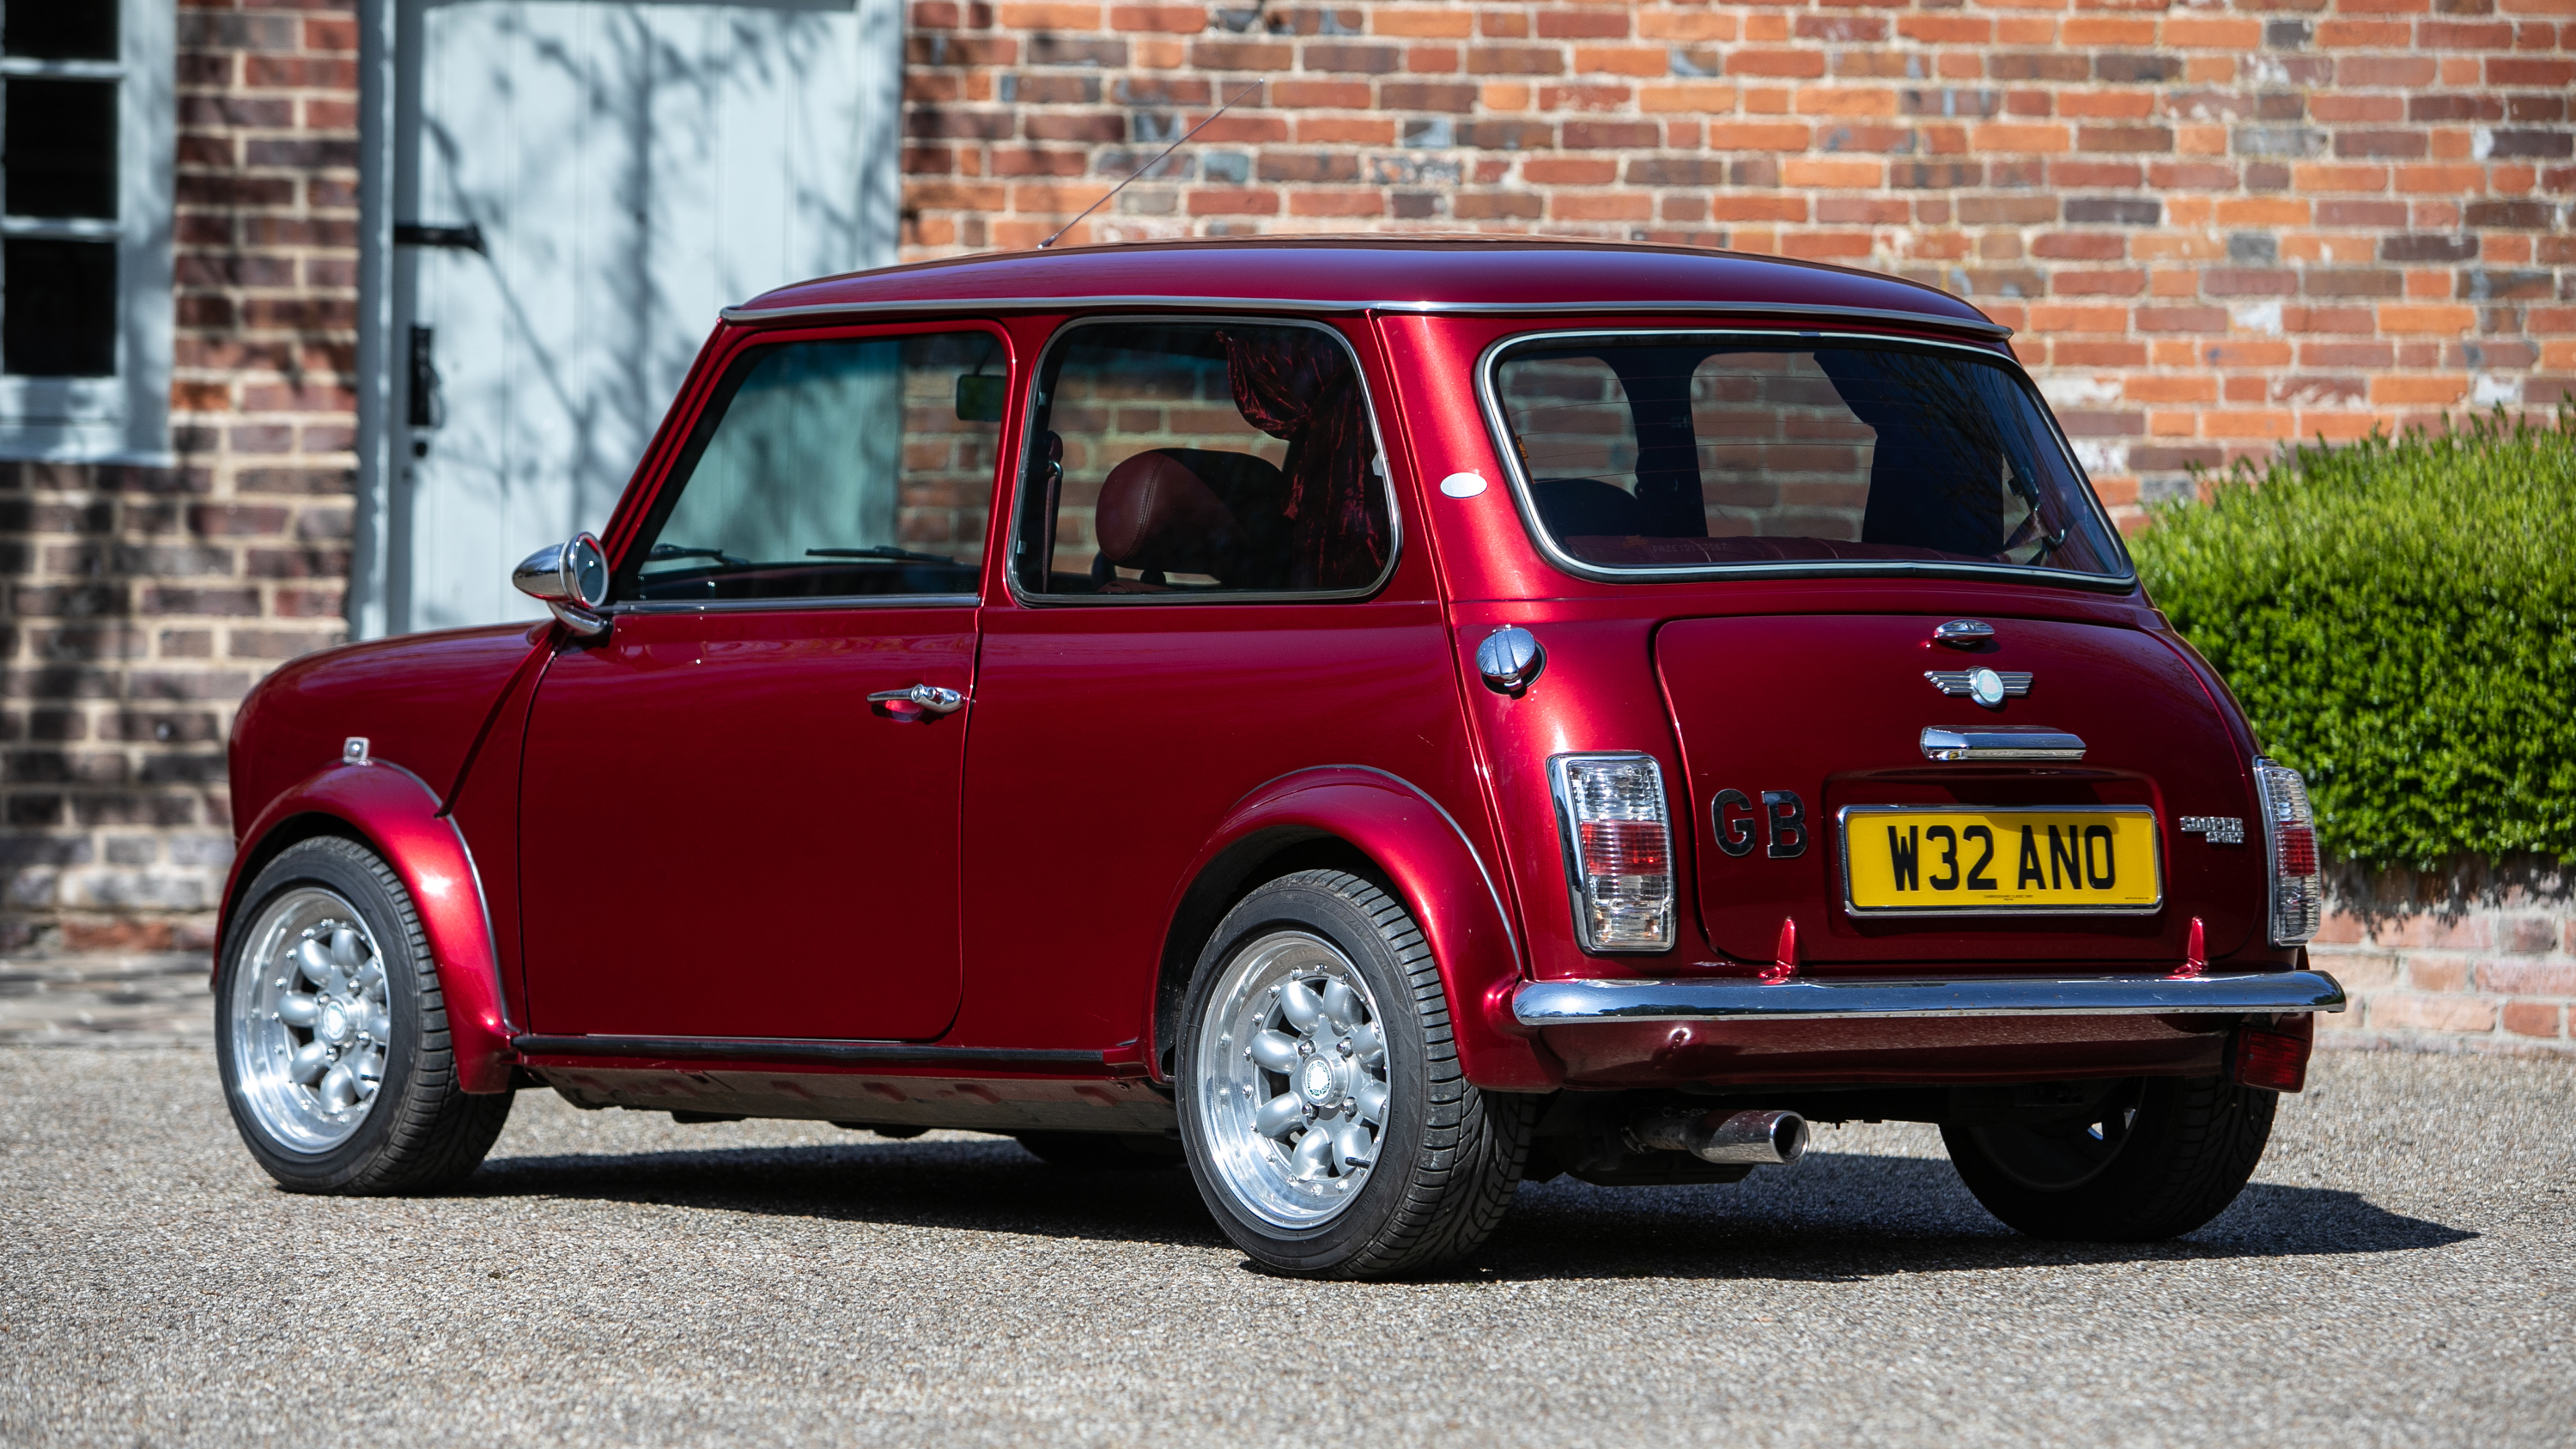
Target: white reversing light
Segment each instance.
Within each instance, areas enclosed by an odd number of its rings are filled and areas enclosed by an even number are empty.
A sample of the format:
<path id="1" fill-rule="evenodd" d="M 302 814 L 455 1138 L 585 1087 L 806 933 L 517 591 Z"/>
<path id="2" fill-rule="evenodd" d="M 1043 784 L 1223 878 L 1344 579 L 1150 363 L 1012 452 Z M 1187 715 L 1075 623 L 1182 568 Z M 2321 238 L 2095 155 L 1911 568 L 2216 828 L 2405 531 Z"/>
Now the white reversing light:
<path id="1" fill-rule="evenodd" d="M 1647 952 L 1669 950 L 1674 940 L 1673 856 L 1665 794 L 1657 762 L 1650 756 L 1631 752 L 1555 756 L 1549 764 L 1582 946 L 1593 952 Z"/>

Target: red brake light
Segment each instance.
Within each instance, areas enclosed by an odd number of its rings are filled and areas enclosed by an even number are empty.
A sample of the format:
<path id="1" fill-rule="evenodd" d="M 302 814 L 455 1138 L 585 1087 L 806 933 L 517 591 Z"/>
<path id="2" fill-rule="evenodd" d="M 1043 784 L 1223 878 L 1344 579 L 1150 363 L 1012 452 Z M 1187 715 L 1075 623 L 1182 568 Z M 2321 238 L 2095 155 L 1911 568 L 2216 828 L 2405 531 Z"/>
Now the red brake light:
<path id="1" fill-rule="evenodd" d="M 1580 825 L 1584 874 L 1602 876 L 1661 875 L 1669 873 L 1669 843 L 1664 825 L 1651 821 L 1585 820 Z"/>

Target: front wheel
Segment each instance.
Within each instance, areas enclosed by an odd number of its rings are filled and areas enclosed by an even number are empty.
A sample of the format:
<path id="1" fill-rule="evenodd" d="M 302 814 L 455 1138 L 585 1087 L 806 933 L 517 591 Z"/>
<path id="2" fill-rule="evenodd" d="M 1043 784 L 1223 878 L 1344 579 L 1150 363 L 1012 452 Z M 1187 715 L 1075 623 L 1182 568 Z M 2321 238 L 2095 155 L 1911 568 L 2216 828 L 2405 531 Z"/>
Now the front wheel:
<path id="1" fill-rule="evenodd" d="M 325 836 L 292 844 L 258 873 L 223 945 L 215 991 L 218 1060 L 228 1106 L 252 1156 L 282 1186 L 305 1193 L 370 1194 L 429 1188 L 462 1177 L 480 1163 L 508 1118 L 510 1094 L 466 1095 L 456 1084 L 442 995 L 417 912 L 401 880 L 378 854 L 354 841 Z"/>
<path id="2" fill-rule="evenodd" d="M 2239 1195 L 2261 1158 L 2274 1118 L 2278 1094 L 2213 1078 L 2143 1078 L 2121 1084 L 2085 1118 L 2046 1125 L 1943 1125 L 1943 1136 L 1956 1171 L 1979 1202 L 2008 1226 L 2033 1237 L 2081 1241 L 2155 1241 L 2191 1231 L 2214 1219 Z"/>
<path id="3" fill-rule="evenodd" d="M 1500 1222 L 1518 1184 L 1532 1129 L 1530 1099 L 1480 1092 L 1460 1070 L 1442 984 L 1421 933 L 1402 904 L 1359 876 L 1317 869 L 1283 877 L 1256 888 L 1224 918 L 1201 955 L 1183 1012 L 1180 1109 L 1183 1144 L 1195 1183 L 1221 1228 L 1245 1253 L 1272 1271 L 1312 1277 L 1380 1278 L 1434 1270 L 1472 1253 Z"/>

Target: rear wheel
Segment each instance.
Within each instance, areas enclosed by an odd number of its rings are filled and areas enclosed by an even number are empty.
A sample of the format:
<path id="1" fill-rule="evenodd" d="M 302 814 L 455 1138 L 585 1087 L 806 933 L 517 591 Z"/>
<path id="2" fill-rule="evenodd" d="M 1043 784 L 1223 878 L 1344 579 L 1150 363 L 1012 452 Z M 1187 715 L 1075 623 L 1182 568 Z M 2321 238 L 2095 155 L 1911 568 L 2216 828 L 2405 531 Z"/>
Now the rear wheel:
<path id="1" fill-rule="evenodd" d="M 1185 1006 L 1180 1056 L 1182 1136 L 1193 1178 L 1220 1226 L 1245 1253 L 1273 1271 L 1315 1277 L 1376 1278 L 1430 1271 L 1467 1256 L 1498 1226 L 1519 1181 L 1533 1122 L 1528 1098 L 1483 1093 L 1465 1080 L 1458 1064 L 1443 986 L 1421 933 L 1402 904 L 1357 875 L 1318 869 L 1283 877 L 1255 889 L 1225 917 L 1202 953 Z"/>
<path id="2" fill-rule="evenodd" d="M 1943 1126 L 1943 1136 L 1955 1168 L 1974 1196 L 1996 1217 L 2020 1232 L 2036 1237 L 2085 1241 L 2152 1241 L 2186 1233 L 2211 1221 L 2237 1197 L 2260 1161 L 2273 1120 L 2279 1094 L 2211 1078 L 2149 1078 L 2133 1080 L 2107 1096 L 2088 1118 L 2045 1125 Z"/>
<path id="3" fill-rule="evenodd" d="M 262 1168 L 291 1191 L 346 1194 L 388 1193 L 439 1186 L 473 1171 L 498 1136 L 513 1102 L 510 1094 L 468 1095 L 457 1087 L 440 986 L 413 901 L 393 870 L 370 849 L 353 841 L 327 836 L 291 845 L 258 874 L 224 944 L 215 990 L 219 1068 L 236 1127 Z"/>

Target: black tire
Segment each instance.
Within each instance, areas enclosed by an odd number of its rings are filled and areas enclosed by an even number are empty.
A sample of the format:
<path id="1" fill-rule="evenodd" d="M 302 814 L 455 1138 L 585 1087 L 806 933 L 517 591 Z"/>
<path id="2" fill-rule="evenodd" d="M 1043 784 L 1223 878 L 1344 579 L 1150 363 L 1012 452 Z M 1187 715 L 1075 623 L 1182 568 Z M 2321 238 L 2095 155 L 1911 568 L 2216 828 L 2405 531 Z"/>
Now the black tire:
<path id="1" fill-rule="evenodd" d="M 2238 1196 L 2260 1161 L 2274 1118 L 2279 1094 L 2211 1078 L 2137 1078 L 2109 1096 L 2092 1122 L 2048 1126 L 1943 1126 L 1943 1136 L 1955 1168 L 1970 1191 L 1992 1215 L 2023 1234 L 2060 1241 L 2151 1242 L 2187 1233 L 2211 1221 Z"/>
<path id="2" fill-rule="evenodd" d="M 1178 1140 L 1163 1135 L 1042 1131 L 1016 1134 L 1020 1146 L 1052 1167 L 1071 1170 L 1154 1171 L 1180 1167 L 1184 1158 Z"/>
<path id="3" fill-rule="evenodd" d="M 396 874 L 372 849 L 349 839 L 319 836 L 289 846 L 258 873 L 226 933 L 215 986 L 217 1053 L 226 1099 L 241 1136 L 259 1165 L 290 1191 L 345 1195 L 379 1195 L 435 1189 L 463 1178 L 481 1163 L 507 1121 L 513 1094 L 467 1094 L 458 1087 L 440 984 L 414 902 Z M 352 907 L 373 940 L 375 960 L 382 968 L 385 1017 L 381 1078 L 364 1114 L 343 1141 L 317 1149 L 288 1140 L 245 1094 L 243 1061 L 253 1039 L 236 1021 L 236 994 L 254 934 L 275 904 L 319 889 Z"/>
<path id="4" fill-rule="evenodd" d="M 1481 1091 L 1465 1079 L 1456 1053 L 1448 1004 L 1435 963 L 1414 920 L 1399 901 L 1358 875 L 1311 869 L 1272 880 L 1249 893 L 1220 923 L 1201 952 L 1184 1009 L 1177 1062 L 1182 1139 L 1194 1181 L 1221 1230 L 1260 1266 L 1281 1274 L 1318 1278 L 1376 1279 L 1427 1274 L 1464 1259 L 1486 1240 L 1507 1212 L 1529 1151 L 1537 1098 Z M 1211 1098 L 1222 1084 L 1201 1074 L 1202 1041 L 1219 981 L 1239 954 L 1281 931 L 1307 932 L 1335 948 L 1370 988 L 1384 1042 L 1388 1104 L 1374 1163 L 1338 1214 L 1312 1227 L 1285 1227 L 1254 1212 L 1214 1162 Z"/>

